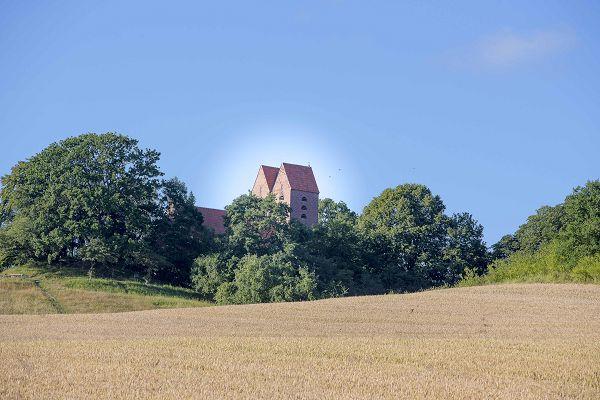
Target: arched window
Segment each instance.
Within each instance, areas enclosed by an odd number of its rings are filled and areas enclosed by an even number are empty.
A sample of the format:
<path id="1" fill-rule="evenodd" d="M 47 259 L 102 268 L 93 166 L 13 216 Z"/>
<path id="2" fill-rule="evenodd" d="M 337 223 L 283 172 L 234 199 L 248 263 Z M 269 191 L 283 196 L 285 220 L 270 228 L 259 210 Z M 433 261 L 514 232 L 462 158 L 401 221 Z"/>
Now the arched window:
<path id="1" fill-rule="evenodd" d="M 279 200 L 284 200 L 284 195 L 283 194 L 279 196 Z"/>
<path id="2" fill-rule="evenodd" d="M 307 210 L 307 207 L 304 205 L 302 205 L 301 209 L 303 210 Z"/>
<path id="3" fill-rule="evenodd" d="M 307 200 L 307 199 L 304 195 L 301 199 L 301 201 L 306 202 Z"/>
<path id="4" fill-rule="evenodd" d="M 306 219 L 306 217 L 307 219 L 306 214 L 302 214 L 301 217 L 302 219 Z"/>

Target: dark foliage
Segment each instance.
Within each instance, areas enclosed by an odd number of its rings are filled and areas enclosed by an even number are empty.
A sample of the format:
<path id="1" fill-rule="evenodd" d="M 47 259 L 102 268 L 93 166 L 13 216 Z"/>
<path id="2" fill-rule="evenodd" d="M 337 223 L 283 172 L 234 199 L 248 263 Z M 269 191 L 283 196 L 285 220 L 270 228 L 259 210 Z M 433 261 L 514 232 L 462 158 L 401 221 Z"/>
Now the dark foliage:
<path id="1" fill-rule="evenodd" d="M 271 197 L 262 199 L 249 195 L 240 196 L 227 209 L 228 213 L 226 234 L 220 238 L 219 247 L 215 253 L 198 258 L 192 273 L 194 286 L 206 296 L 215 298 L 220 303 L 231 303 L 298 300 L 359 294 L 415 290 L 438 285 L 457 283 L 466 269 L 480 273 L 485 272 L 488 256 L 482 237 L 483 228 L 468 213 L 445 216 L 443 202 L 422 185 L 404 185 L 386 191 L 365 208 L 365 212 L 360 217 L 341 202 L 325 199 L 319 203 L 319 223 L 310 229 L 295 221 L 287 222 L 289 209 Z"/>
<path id="2" fill-rule="evenodd" d="M 159 153 L 153 150 L 142 150 L 135 139 L 112 133 L 98 135 L 89 133 L 52 144 L 31 158 L 16 165 L 9 174 L 3 177 L 0 195 L 0 264 L 8 265 L 31 260 L 77 265 L 88 269 L 90 273 L 141 275 L 177 283 L 188 282 L 189 269 L 193 258 L 200 254 L 204 240 L 201 230 L 201 218 L 193 206 L 193 197 L 188 196 L 184 186 L 176 181 L 161 182 L 162 174 L 158 168 Z M 172 216 L 168 214 L 168 199 L 174 200 L 175 212 Z"/>

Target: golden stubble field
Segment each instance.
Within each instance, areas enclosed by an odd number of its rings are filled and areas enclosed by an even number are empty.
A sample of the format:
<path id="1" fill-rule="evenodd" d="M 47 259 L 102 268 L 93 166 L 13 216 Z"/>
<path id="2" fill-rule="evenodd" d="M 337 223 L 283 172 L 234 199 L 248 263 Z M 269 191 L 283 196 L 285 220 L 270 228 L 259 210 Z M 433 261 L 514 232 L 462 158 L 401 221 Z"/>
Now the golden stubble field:
<path id="1" fill-rule="evenodd" d="M 600 398 L 600 286 L 564 284 L 518 284 L 438 290 L 414 294 L 347 298 L 313 302 L 145 311 L 115 314 L 0 316 L 0 398 L 86 398 L 198 398 L 332 399 L 411 398 L 503 398 Z"/>

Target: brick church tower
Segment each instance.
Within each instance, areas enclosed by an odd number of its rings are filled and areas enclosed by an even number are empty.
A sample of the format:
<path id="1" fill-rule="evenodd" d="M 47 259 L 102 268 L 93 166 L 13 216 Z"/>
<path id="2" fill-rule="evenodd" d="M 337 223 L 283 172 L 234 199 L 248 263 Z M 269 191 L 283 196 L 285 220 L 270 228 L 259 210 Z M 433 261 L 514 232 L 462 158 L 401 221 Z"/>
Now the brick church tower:
<path id="1" fill-rule="evenodd" d="M 318 208 L 319 190 L 311 167 L 286 163 L 282 163 L 279 168 L 261 165 L 258 172 L 252 191 L 254 195 L 263 198 L 273 193 L 278 201 L 284 202 L 290 206 L 291 210 L 290 218 L 297 220 L 308 226 L 312 226 L 318 223 Z M 219 235 L 226 232 L 224 224 L 225 210 L 202 207 L 197 207 L 204 217 L 203 225 Z"/>
<path id="2" fill-rule="evenodd" d="M 256 178 L 252 192 L 255 195 L 263 198 L 270 194 L 274 194 L 277 200 L 284 202 L 289 205 L 291 209 L 291 213 L 290 217 L 299 221 L 308 226 L 314 226 L 318 221 L 318 206 L 319 190 L 311 167 L 286 163 L 283 163 L 279 168 L 261 165 Z"/>

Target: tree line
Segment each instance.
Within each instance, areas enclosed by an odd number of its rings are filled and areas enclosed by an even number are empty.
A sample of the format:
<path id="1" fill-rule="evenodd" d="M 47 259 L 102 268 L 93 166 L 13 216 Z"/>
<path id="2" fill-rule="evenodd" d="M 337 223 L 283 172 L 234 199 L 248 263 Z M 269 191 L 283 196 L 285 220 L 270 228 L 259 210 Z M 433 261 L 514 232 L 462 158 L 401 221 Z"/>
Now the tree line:
<path id="1" fill-rule="evenodd" d="M 319 223 L 311 229 L 296 221 L 287 222 L 288 206 L 279 202 L 272 196 L 258 198 L 250 194 L 240 196 L 227 207 L 226 225 L 227 233 L 217 238 L 212 252 L 196 259 L 192 272 L 192 283 L 197 290 L 220 303 L 238 303 L 303 300 L 350 295 L 413 291 L 441 285 L 452 285 L 459 281 L 467 267 L 482 274 L 487 264 L 487 250 L 482 238 L 483 228 L 468 213 L 445 215 L 443 202 L 423 185 L 405 184 L 385 191 L 371 202 L 360 216 L 350 210 L 345 203 L 324 199 L 319 202 Z"/>
<path id="2" fill-rule="evenodd" d="M 191 265 L 196 257 L 207 250 L 210 242 L 209 235 L 202 226 L 202 215 L 195 211 L 195 199 L 178 179 L 165 180 L 157 165 L 160 155 L 156 150 L 139 149 L 137 140 L 113 133 L 101 134 L 85 134 L 52 144 L 36 155 L 15 165 L 9 174 L 2 177 L 0 192 L 0 266 L 4 267 L 31 261 L 78 267 L 92 274 L 111 276 L 138 276 L 147 280 L 184 284 L 188 283 Z"/>
<path id="3" fill-rule="evenodd" d="M 54 143 L 32 157 L 15 165 L 9 174 L 2 177 L 0 191 L 0 268 L 33 261 L 79 268 L 91 275 L 114 277 L 136 277 L 148 281 L 193 287 L 205 297 L 221 303 L 238 303 L 303 300 L 350 295 L 414 291 L 442 285 L 454 285 L 466 276 L 472 279 L 485 274 L 491 261 L 492 268 L 526 249 L 538 249 L 548 244 L 557 230 L 575 232 L 566 222 L 557 208 L 544 208 L 514 235 L 505 237 L 489 251 L 483 239 L 483 227 L 468 213 L 447 215 L 442 199 L 422 184 L 405 184 L 384 190 L 358 214 L 349 209 L 345 203 L 326 199 L 319 201 L 319 223 L 310 229 L 295 220 L 288 221 L 289 207 L 270 196 L 263 199 L 249 194 L 241 195 L 226 207 L 225 235 L 215 235 L 203 226 L 203 217 L 196 207 L 194 195 L 177 178 L 165 179 L 157 165 L 160 155 L 156 150 L 139 148 L 137 140 L 116 133 L 96 134 L 89 133 Z"/>
<path id="4" fill-rule="evenodd" d="M 571 194 L 567 196 L 563 202 L 555 206 L 544 206 L 539 209 L 513 234 L 505 235 L 492 247 L 491 256 L 492 261 L 485 276 L 469 276 L 462 284 L 475 284 L 514 281 L 571 282 L 591 282 L 600 283 L 600 180 L 588 181 L 584 186 L 576 187 Z"/>

